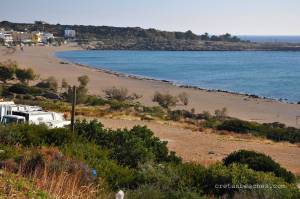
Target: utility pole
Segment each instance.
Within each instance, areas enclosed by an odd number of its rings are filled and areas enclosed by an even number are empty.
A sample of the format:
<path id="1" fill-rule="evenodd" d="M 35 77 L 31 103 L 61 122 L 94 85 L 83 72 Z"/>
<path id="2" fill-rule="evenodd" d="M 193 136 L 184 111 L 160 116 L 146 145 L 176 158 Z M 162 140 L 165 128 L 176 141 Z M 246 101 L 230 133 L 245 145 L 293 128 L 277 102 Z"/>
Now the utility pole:
<path id="1" fill-rule="evenodd" d="M 73 134 L 75 130 L 75 114 L 76 98 L 76 86 L 73 86 L 73 93 L 72 91 L 73 95 L 72 104 L 71 119 L 71 128 Z"/>

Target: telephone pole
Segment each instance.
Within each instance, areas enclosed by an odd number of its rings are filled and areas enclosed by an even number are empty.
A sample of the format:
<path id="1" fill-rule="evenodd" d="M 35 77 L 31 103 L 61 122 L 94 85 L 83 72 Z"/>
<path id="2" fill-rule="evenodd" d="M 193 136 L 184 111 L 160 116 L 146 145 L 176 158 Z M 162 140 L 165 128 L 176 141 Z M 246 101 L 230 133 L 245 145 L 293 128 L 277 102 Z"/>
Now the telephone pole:
<path id="1" fill-rule="evenodd" d="M 73 93 L 72 91 L 73 96 L 72 103 L 71 118 L 71 130 L 73 134 L 75 130 L 75 114 L 76 98 L 76 86 L 73 86 Z"/>

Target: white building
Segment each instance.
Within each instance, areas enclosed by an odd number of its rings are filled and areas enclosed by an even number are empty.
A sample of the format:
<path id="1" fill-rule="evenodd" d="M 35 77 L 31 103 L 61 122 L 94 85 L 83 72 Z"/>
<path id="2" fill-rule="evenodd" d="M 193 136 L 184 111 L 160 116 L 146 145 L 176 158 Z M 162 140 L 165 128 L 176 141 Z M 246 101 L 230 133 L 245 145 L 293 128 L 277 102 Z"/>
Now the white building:
<path id="1" fill-rule="evenodd" d="M 44 43 L 48 43 L 49 39 L 54 39 L 54 35 L 52 33 L 44 32 L 41 34 L 41 41 Z"/>
<path id="2" fill-rule="evenodd" d="M 13 41 L 13 37 L 11 32 L 1 30 L 0 33 L 0 39 L 3 39 L 5 44 L 11 44 Z"/>
<path id="3" fill-rule="evenodd" d="M 75 38 L 76 34 L 76 31 L 75 30 L 67 29 L 66 29 L 64 33 L 65 38 Z"/>

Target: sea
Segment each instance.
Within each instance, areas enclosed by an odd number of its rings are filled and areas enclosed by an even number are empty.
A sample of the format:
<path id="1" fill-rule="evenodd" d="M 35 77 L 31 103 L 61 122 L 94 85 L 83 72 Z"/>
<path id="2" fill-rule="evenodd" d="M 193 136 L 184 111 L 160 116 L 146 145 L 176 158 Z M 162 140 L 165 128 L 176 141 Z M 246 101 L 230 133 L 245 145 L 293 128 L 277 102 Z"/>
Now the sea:
<path id="1" fill-rule="evenodd" d="M 284 101 L 290 103 L 296 103 L 300 101 L 300 52 L 280 51 L 243 51 L 221 52 L 203 51 L 199 52 L 191 51 L 131 51 L 109 50 L 94 50 L 92 51 L 73 51 L 57 52 L 56 55 L 60 59 L 89 66 L 93 68 L 98 68 L 134 76 L 169 81 L 177 85 L 192 86 L 212 90 L 219 90 L 237 93 L 254 95 Z"/>

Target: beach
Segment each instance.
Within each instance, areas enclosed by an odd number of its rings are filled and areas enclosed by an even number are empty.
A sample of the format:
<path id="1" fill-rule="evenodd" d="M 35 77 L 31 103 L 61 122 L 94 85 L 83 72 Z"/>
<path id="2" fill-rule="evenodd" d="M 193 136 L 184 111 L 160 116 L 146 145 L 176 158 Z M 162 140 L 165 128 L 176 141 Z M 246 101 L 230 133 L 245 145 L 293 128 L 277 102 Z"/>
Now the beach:
<path id="1" fill-rule="evenodd" d="M 66 45 L 59 47 L 38 46 L 32 47 L 25 47 L 23 52 L 19 48 L 13 53 L 7 53 L 4 47 L 0 48 L 0 62 L 9 59 L 17 61 L 20 67 L 32 67 L 40 76 L 40 80 L 53 75 L 59 82 L 65 78 L 69 84 L 77 84 L 77 77 L 83 75 L 88 75 L 90 79 L 89 88 L 90 94 L 103 95 L 103 90 L 114 86 L 127 88 L 130 92 L 134 92 L 143 96 L 140 100 L 143 104 L 151 106 L 158 105 L 151 101 L 155 91 L 177 95 L 182 92 L 186 92 L 190 98 L 190 102 L 188 106 L 178 106 L 177 109 L 190 109 L 194 108 L 197 112 L 208 111 L 214 114 L 214 110 L 226 107 L 230 116 L 245 120 L 263 123 L 278 122 L 284 123 L 289 126 L 300 127 L 300 121 L 297 122 L 297 116 L 300 116 L 300 105 L 294 104 L 290 104 L 269 99 L 255 98 L 243 95 L 231 93 L 214 91 L 208 91 L 203 89 L 193 88 L 185 88 L 179 87 L 167 82 L 147 79 L 136 78 L 91 68 L 77 64 L 63 62 L 54 56 L 55 52 L 70 50 L 80 50 L 79 46 Z"/>
<path id="2" fill-rule="evenodd" d="M 230 116 L 246 120 L 261 122 L 281 122 L 291 126 L 296 126 L 296 116 L 300 114 L 300 105 L 285 103 L 266 99 L 252 98 L 248 96 L 223 92 L 210 91 L 194 88 L 184 88 L 173 85 L 170 83 L 161 81 L 137 78 L 92 68 L 71 63 L 66 63 L 58 59 L 54 55 L 55 52 L 68 50 L 81 50 L 78 47 L 69 45 L 60 47 L 25 47 L 24 52 L 18 49 L 13 53 L 8 53 L 4 47 L 0 48 L 0 61 L 4 61 L 10 59 L 18 62 L 20 67 L 28 67 L 32 68 L 40 75 L 39 79 L 44 79 L 50 76 L 54 76 L 60 82 L 64 77 L 69 84 L 77 84 L 77 77 L 83 75 L 89 75 L 90 81 L 88 86 L 90 94 L 103 95 L 103 90 L 113 86 L 126 88 L 131 92 L 144 95 L 140 100 L 144 105 L 157 105 L 151 100 L 155 91 L 176 95 L 182 92 L 186 92 L 190 97 L 190 103 L 187 107 L 183 106 L 177 106 L 176 109 L 188 109 L 195 108 L 196 112 L 200 112 L 206 110 L 213 113 L 215 109 L 219 109 L 226 107 Z M 242 149 L 254 150 L 268 155 L 285 167 L 296 174 L 300 176 L 300 161 L 298 157 L 300 150 L 298 145 L 285 142 L 278 143 L 250 136 L 234 135 L 222 135 L 207 131 L 193 131 L 170 123 L 148 122 L 130 119 L 99 118 L 105 127 L 114 129 L 123 128 L 131 128 L 136 125 L 145 125 L 153 131 L 159 138 L 168 142 L 168 147 L 176 152 L 186 161 L 192 161 L 207 165 L 220 161 L 229 154 L 234 151 Z"/>

